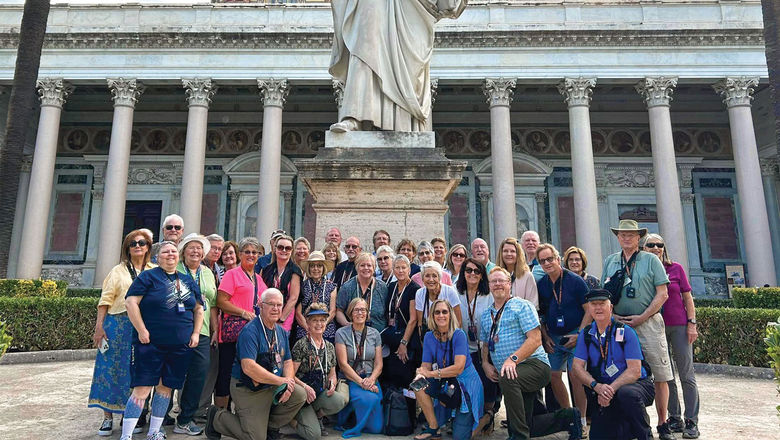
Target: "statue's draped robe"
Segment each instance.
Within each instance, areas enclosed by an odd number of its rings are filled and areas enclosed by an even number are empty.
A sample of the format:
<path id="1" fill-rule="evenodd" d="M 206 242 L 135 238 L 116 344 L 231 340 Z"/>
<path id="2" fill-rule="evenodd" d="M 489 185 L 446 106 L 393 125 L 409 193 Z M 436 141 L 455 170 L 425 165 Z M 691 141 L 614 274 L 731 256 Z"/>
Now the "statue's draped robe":
<path id="1" fill-rule="evenodd" d="M 370 121 L 374 126 L 383 130 L 408 131 L 424 131 L 431 109 L 430 82 L 429 68 L 433 49 L 435 22 L 442 17 L 457 18 L 466 6 L 467 0 L 332 0 L 334 23 L 334 41 L 329 73 L 344 84 L 343 102 L 339 114 L 339 122 L 349 117 L 361 121 Z"/>

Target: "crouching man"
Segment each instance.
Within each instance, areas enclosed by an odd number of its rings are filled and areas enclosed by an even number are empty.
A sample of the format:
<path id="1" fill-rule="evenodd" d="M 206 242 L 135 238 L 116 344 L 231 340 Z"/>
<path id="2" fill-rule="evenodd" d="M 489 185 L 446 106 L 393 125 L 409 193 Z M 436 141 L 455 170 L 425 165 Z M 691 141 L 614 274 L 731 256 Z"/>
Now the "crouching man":
<path id="1" fill-rule="evenodd" d="M 306 391 L 301 387 L 296 385 L 294 367 L 285 330 L 277 324 L 283 305 L 283 298 L 280 291 L 271 287 L 261 294 L 260 315 L 245 326 L 239 335 L 236 347 L 236 359 L 233 365 L 230 390 L 235 406 L 235 414 L 212 405 L 207 414 L 206 434 L 209 439 L 218 439 L 224 435 L 240 440 L 264 440 L 268 438 L 279 438 L 278 429 L 289 423 L 297 414 L 306 401 Z"/>
<path id="2" fill-rule="evenodd" d="M 619 323 L 612 316 L 612 306 L 609 292 L 603 289 L 596 289 L 587 293 L 585 299 L 594 322 L 580 332 L 574 354 L 573 371 L 582 383 L 587 384 L 593 391 L 589 405 L 598 405 L 592 417 L 590 436 L 592 440 L 614 440 L 630 439 L 647 440 L 653 437 L 645 407 L 653 403 L 655 393 L 652 379 L 643 364 L 643 356 L 639 340 L 636 333 L 630 326 Z"/>

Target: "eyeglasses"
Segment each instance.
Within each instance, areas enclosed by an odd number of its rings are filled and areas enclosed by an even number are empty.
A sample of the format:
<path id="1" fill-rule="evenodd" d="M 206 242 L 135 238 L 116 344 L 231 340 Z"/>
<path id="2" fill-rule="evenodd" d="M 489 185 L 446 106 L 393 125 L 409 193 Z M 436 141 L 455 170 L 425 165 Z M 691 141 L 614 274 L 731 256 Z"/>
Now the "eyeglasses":
<path id="1" fill-rule="evenodd" d="M 454 258 L 466 258 L 466 255 L 462 253 L 454 253 L 450 255 Z"/>
<path id="2" fill-rule="evenodd" d="M 383 261 L 388 260 L 392 257 L 386 255 L 385 256 L 379 257 L 376 259 L 379 261 Z"/>
<path id="3" fill-rule="evenodd" d="M 546 264 L 554 262 L 557 258 L 553 256 L 544 259 L 540 259 L 538 260 L 541 265 Z"/>
<path id="4" fill-rule="evenodd" d="M 283 307 L 283 304 L 277 303 L 262 302 L 270 308 L 275 309 L 279 309 Z"/>
<path id="5" fill-rule="evenodd" d="M 581 263 L 582 261 L 582 259 L 580 258 L 570 258 L 568 259 L 569 263 Z"/>
<path id="6" fill-rule="evenodd" d="M 183 229 L 184 228 L 180 225 L 167 225 L 166 224 L 165 229 L 169 231 L 174 229 L 178 231 Z"/>
<path id="7" fill-rule="evenodd" d="M 420 252 L 417 254 L 421 256 L 424 255 L 431 255 L 431 251 L 425 250 Z"/>
<path id="8" fill-rule="evenodd" d="M 131 241 L 129 244 L 129 247 L 136 247 L 136 246 L 140 247 L 144 247 L 148 245 L 148 243 L 146 240 L 142 239 L 142 240 L 135 241 Z"/>
<path id="9" fill-rule="evenodd" d="M 463 271 L 467 274 L 476 274 L 481 275 L 481 271 L 477 268 L 466 267 Z"/>
<path id="10" fill-rule="evenodd" d="M 650 248 L 656 248 L 663 249 L 664 247 L 664 243 L 647 243 L 646 242 L 645 247 Z"/>
<path id="11" fill-rule="evenodd" d="M 259 253 L 258 251 L 246 250 L 245 250 L 241 252 L 245 255 L 258 255 Z"/>
<path id="12" fill-rule="evenodd" d="M 449 313 L 449 311 L 445 309 L 441 310 L 436 310 L 432 313 L 435 315 L 448 315 Z"/>
<path id="13" fill-rule="evenodd" d="M 367 313 L 367 308 L 354 308 L 353 311 L 353 313 Z"/>
<path id="14" fill-rule="evenodd" d="M 358 249 L 359 247 L 359 245 L 351 244 L 346 244 L 345 246 L 344 244 L 344 249 Z"/>
<path id="15" fill-rule="evenodd" d="M 276 248 L 276 250 L 286 252 L 291 252 L 293 248 L 292 246 L 277 245 Z"/>
<path id="16" fill-rule="evenodd" d="M 502 279 L 500 280 L 490 280 L 488 284 L 495 285 L 507 284 L 511 281 Z"/>

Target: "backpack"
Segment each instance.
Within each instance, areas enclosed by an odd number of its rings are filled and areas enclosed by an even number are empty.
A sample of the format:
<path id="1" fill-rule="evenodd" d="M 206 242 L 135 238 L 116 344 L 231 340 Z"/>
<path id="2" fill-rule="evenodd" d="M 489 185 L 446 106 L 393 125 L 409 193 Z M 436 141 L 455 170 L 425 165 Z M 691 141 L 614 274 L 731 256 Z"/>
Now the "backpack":
<path id="1" fill-rule="evenodd" d="M 394 387 L 390 387 L 384 392 L 383 405 L 383 416 L 384 434 L 388 436 L 407 436 L 413 434 L 413 426 L 409 414 L 406 398 L 400 389 Z"/>
<path id="2" fill-rule="evenodd" d="M 601 373 L 600 371 L 603 360 L 600 360 L 596 367 L 591 367 L 590 362 L 586 362 L 587 371 L 595 378 L 600 377 Z M 640 365 L 645 369 L 647 377 L 652 380 L 653 378 L 652 371 L 649 364 L 647 363 L 644 351 L 640 343 L 640 348 L 643 358 Z M 585 336 L 585 341 L 586 353 L 590 353 L 590 346 L 593 342 L 588 332 L 585 332 L 583 336 Z M 612 336 L 614 338 L 617 328 L 625 328 L 625 324 L 615 320 L 611 330 Z M 617 341 L 623 351 L 625 350 L 625 338 L 621 341 Z"/>

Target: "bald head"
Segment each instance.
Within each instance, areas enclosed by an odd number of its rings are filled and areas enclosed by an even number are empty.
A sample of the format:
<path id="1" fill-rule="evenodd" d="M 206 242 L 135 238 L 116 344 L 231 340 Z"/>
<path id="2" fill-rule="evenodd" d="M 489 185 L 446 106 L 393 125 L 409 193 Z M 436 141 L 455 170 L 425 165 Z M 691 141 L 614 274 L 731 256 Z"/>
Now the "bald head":
<path id="1" fill-rule="evenodd" d="M 486 266 L 489 261 L 489 249 L 486 241 L 480 238 L 477 238 L 471 242 L 471 253 L 473 258 Z"/>

